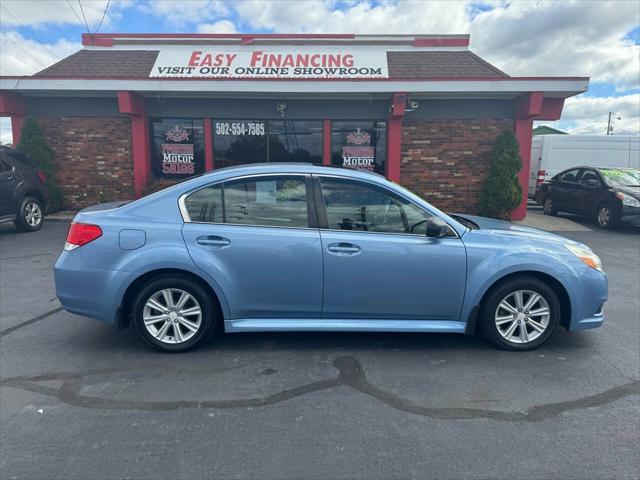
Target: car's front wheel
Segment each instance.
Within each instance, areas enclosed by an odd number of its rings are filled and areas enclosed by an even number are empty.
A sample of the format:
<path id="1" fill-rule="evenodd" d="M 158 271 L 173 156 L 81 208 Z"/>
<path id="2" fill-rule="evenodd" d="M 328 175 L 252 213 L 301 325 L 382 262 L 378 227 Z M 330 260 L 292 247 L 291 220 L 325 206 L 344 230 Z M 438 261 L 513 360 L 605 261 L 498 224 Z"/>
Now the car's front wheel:
<path id="1" fill-rule="evenodd" d="M 480 328 L 485 338 L 496 345 L 506 349 L 515 350 L 529 350 L 537 347 L 546 341 L 551 335 L 559 322 L 561 314 L 561 306 L 557 294 L 545 283 L 536 278 L 528 276 L 521 276 L 512 278 L 501 284 L 491 292 L 481 308 Z"/>
<path id="2" fill-rule="evenodd" d="M 179 352 L 191 349 L 199 345 L 212 331 L 216 320 L 216 316 L 208 293 L 200 284 L 188 278 L 180 276 L 166 275 L 152 280 L 143 286 L 139 291 L 133 303 L 132 313 L 134 326 L 141 339 L 154 348 L 167 352 Z"/>
<path id="3" fill-rule="evenodd" d="M 41 201 L 35 197 L 27 196 L 21 202 L 17 216 L 14 222 L 14 224 L 19 231 L 24 232 L 30 232 L 39 230 L 42 226 L 44 221 L 44 210 Z"/>

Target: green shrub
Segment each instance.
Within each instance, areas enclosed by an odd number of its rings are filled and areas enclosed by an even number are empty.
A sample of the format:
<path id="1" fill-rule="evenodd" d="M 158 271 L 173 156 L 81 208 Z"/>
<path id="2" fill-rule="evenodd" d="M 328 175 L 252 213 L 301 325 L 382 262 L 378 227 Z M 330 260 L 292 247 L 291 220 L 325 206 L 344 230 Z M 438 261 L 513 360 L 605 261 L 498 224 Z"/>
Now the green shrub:
<path id="1" fill-rule="evenodd" d="M 491 156 L 489 173 L 484 185 L 480 200 L 480 215 L 500 219 L 509 219 L 512 211 L 519 205 L 522 199 L 522 189 L 519 183 L 517 176 L 522 167 L 518 141 L 512 131 L 506 130 L 496 140 Z"/>
<path id="2" fill-rule="evenodd" d="M 47 145 L 41 130 L 34 118 L 30 117 L 25 120 L 22 127 L 19 141 L 16 148 L 36 163 L 37 167 L 45 173 L 46 177 L 46 183 L 49 190 L 49 211 L 54 212 L 60 210 L 63 205 L 63 197 L 62 192 L 57 184 L 55 177 L 55 170 L 53 165 L 54 153 L 52 149 Z"/>

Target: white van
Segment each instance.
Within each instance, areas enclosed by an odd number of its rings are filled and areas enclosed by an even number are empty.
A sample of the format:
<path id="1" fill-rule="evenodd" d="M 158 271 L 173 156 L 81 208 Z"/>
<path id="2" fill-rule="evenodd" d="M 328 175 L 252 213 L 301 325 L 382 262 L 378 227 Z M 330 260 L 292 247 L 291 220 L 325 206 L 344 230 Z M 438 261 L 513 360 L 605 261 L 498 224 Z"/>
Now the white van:
<path id="1" fill-rule="evenodd" d="M 565 135 L 552 134 L 548 135 L 533 136 L 532 145 L 528 197 L 534 200 L 537 186 L 560 172 L 572 167 L 585 166 L 629 167 L 640 169 L 640 136 L 610 135 Z"/>

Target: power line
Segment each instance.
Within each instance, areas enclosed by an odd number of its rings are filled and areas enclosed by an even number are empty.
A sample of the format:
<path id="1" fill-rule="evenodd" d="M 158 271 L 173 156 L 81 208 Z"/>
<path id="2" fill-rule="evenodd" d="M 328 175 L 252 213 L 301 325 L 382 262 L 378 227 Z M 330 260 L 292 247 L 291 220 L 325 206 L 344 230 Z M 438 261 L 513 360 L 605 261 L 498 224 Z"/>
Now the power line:
<path id="1" fill-rule="evenodd" d="M 32 32 L 30 32 L 32 36 L 37 42 L 45 47 L 56 59 L 60 56 L 52 50 L 47 44 L 40 39 Z M 18 20 L 4 5 L 5 4 L 0 4 L 0 6 L 21 28 L 28 29 L 25 25 Z"/>
<path id="2" fill-rule="evenodd" d="M 100 29 L 105 17 L 108 10 L 110 4 L 110 0 L 108 0 L 101 19 L 95 31 L 94 30 L 94 34 L 97 34 Z"/>
<path id="3" fill-rule="evenodd" d="M 79 0 L 77 0 L 81 11 L 85 26 L 89 35 L 90 31 L 86 18 L 81 1 Z"/>
<path id="4" fill-rule="evenodd" d="M 69 0 L 66 0 L 66 2 L 78 20 L 82 27 L 83 26 L 84 26 L 82 21 L 81 19 L 71 4 Z"/>
<path id="5" fill-rule="evenodd" d="M 30 57 L 37 62 L 43 67 L 47 67 L 47 65 L 32 55 L 26 50 L 18 43 L 10 37 L 7 33 L 3 32 L 1 32 L 6 38 L 14 44 L 28 56 Z"/>

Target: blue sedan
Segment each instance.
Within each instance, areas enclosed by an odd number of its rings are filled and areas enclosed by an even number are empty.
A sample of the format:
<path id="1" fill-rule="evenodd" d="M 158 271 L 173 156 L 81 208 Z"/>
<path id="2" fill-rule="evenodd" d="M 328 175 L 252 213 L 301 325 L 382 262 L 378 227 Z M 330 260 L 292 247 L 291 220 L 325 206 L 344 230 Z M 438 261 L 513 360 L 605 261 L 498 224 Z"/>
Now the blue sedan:
<path id="1" fill-rule="evenodd" d="M 559 324 L 570 331 L 601 326 L 608 286 L 599 258 L 586 245 L 543 231 L 470 215 L 447 215 L 398 185 L 372 173 L 300 164 L 258 164 L 221 169 L 189 180 L 130 203 L 101 204 L 78 212 L 70 228 L 66 244 L 55 266 L 56 293 L 64 308 L 72 313 L 92 317 L 122 328 L 132 323 L 141 339 L 159 350 L 175 352 L 193 348 L 212 335 L 219 322 L 227 332 L 272 331 L 343 331 L 480 333 L 496 346 L 514 350 L 531 350 L 547 340 Z"/>

